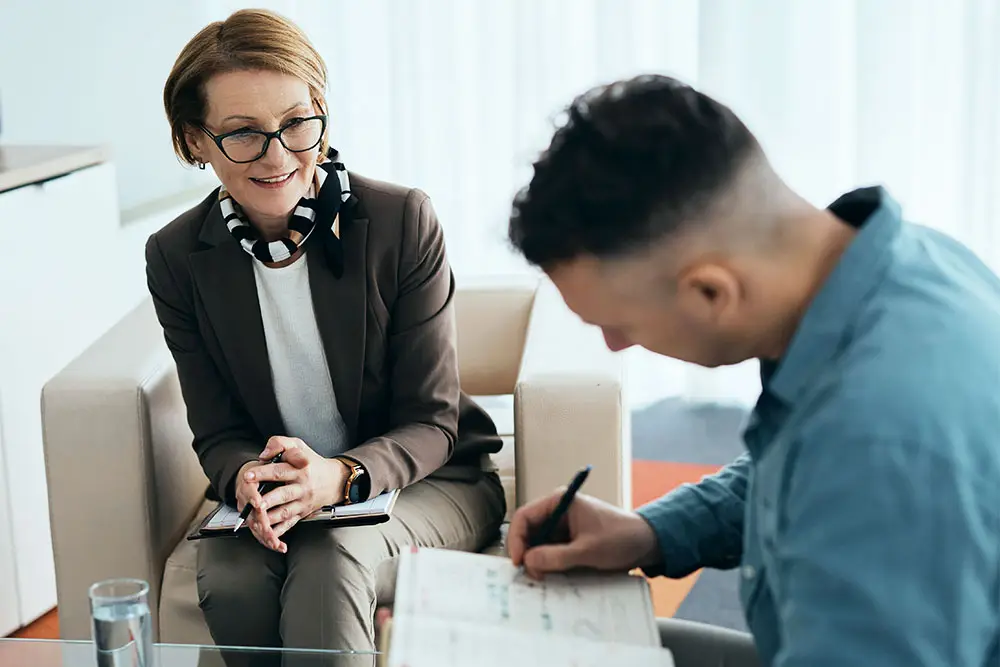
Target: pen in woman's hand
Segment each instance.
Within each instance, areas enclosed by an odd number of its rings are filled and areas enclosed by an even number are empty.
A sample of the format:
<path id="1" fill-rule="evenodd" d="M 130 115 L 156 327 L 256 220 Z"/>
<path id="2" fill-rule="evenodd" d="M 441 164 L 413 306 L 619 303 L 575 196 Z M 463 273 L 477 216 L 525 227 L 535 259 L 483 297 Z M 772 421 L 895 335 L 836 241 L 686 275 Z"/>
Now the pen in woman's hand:
<path id="1" fill-rule="evenodd" d="M 241 512 L 233 531 L 237 532 L 243 525 L 253 510 L 252 504 L 248 501 Z M 258 486 L 258 493 L 261 497 L 278 486 L 279 482 L 261 482 Z M 280 452 L 266 463 L 268 464 L 281 462 L 282 455 Z"/>

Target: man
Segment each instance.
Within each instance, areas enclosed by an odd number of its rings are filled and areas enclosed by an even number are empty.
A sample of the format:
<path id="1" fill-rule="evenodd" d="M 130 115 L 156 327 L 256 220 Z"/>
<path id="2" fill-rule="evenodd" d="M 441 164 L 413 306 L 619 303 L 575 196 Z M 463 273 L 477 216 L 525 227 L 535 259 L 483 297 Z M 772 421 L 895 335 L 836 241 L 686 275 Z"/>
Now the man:
<path id="1" fill-rule="evenodd" d="M 778 667 L 994 667 L 1000 664 L 1000 281 L 965 248 L 938 232 L 903 221 L 899 205 L 878 186 L 847 193 L 827 208 L 815 208 L 781 181 L 751 132 L 722 104 L 668 77 L 647 76 L 590 91 L 575 101 L 514 205 L 509 231 L 513 244 L 555 282 L 568 306 L 585 321 L 601 328 L 612 351 L 638 345 L 660 354 L 710 367 L 760 359 L 763 389 L 744 436 L 747 452 L 720 472 L 630 513 L 582 495 L 571 505 L 561 544 L 527 548 L 527 536 L 555 506 L 557 494 L 519 509 L 508 537 L 511 559 L 534 575 L 582 567 L 682 577 L 702 567 L 741 568 L 741 598 L 752 638 L 692 624 L 663 623 L 664 643 L 673 650 L 678 667 L 761 664 Z"/>

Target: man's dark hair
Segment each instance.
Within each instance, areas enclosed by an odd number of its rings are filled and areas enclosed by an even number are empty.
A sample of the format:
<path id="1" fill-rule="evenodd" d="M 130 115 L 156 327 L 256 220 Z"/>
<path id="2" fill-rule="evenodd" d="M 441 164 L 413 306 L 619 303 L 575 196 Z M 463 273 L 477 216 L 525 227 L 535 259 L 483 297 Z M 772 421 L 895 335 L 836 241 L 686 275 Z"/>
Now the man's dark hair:
<path id="1" fill-rule="evenodd" d="M 567 120 L 555 133 L 550 145 L 534 164 L 534 174 L 529 184 L 516 195 L 508 230 L 510 242 L 532 263 L 544 267 L 585 254 L 607 257 L 621 255 L 672 232 L 698 216 L 728 186 L 748 156 L 759 147 L 753 135 L 728 107 L 670 77 L 648 75 L 595 88 L 576 98 L 567 109 Z"/>

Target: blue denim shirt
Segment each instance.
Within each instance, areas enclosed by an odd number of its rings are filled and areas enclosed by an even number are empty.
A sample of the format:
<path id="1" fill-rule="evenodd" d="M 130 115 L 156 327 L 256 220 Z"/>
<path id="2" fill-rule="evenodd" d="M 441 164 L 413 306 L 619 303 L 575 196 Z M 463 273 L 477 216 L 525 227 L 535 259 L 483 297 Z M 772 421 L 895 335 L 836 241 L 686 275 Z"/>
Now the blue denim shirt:
<path id="1" fill-rule="evenodd" d="M 879 187 L 844 195 L 830 210 L 861 228 L 810 306 L 783 357 L 776 363 L 762 362 L 763 389 L 744 435 L 747 452 L 719 473 L 676 490 L 639 510 L 655 529 L 665 559 L 658 573 L 680 578 L 702 567 L 741 568 L 741 601 L 763 665 L 779 667 L 995 667 L 1000 666 L 1000 281 L 966 249 L 942 234 L 901 220 L 899 206 Z"/>

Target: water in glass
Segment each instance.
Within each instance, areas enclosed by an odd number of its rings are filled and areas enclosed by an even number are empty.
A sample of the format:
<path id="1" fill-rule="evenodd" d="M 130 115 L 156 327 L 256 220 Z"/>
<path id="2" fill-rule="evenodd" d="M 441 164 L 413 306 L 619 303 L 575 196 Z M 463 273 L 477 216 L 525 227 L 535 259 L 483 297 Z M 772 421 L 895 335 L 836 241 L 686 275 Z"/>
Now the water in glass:
<path id="1" fill-rule="evenodd" d="M 97 583 L 91 590 L 93 638 L 96 650 L 98 667 L 149 667 L 151 663 L 152 642 L 151 619 L 147 598 L 148 587 L 143 582 L 123 580 Z"/>

